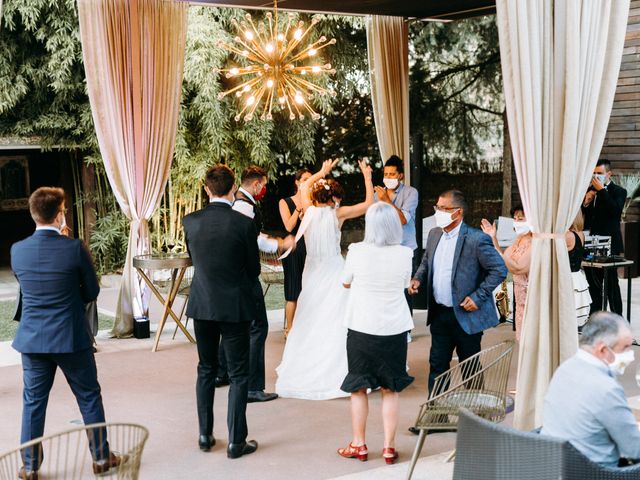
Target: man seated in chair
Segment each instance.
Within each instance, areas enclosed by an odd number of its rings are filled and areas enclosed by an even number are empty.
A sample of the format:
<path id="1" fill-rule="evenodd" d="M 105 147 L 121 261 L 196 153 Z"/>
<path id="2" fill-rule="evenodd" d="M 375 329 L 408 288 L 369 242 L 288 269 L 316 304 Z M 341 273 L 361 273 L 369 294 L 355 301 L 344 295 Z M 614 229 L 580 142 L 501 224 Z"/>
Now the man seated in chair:
<path id="1" fill-rule="evenodd" d="M 559 367 L 554 374 L 544 400 L 543 425 L 541 433 L 568 440 L 577 450 L 594 462 L 611 468 L 625 463 L 621 459 L 640 459 L 640 431 L 626 399 L 623 388 L 616 379 L 634 359 L 634 353 L 631 349 L 633 338 L 627 321 L 619 315 L 608 312 L 595 312 L 583 328 L 578 352 Z"/>

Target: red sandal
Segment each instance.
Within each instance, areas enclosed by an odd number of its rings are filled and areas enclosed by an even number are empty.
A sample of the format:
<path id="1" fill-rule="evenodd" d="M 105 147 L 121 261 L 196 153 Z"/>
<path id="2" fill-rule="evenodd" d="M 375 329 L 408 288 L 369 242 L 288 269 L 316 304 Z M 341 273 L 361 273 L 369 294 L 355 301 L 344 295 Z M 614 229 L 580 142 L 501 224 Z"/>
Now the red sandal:
<path id="1" fill-rule="evenodd" d="M 351 442 L 348 447 L 344 448 L 338 448 L 337 453 L 343 457 L 348 458 L 356 458 L 363 462 L 368 460 L 368 450 L 366 444 L 359 446 L 354 446 Z"/>
<path id="2" fill-rule="evenodd" d="M 390 447 L 388 448 L 383 448 L 382 456 L 385 460 L 386 464 L 390 465 L 395 463 L 399 456 L 395 449 Z"/>

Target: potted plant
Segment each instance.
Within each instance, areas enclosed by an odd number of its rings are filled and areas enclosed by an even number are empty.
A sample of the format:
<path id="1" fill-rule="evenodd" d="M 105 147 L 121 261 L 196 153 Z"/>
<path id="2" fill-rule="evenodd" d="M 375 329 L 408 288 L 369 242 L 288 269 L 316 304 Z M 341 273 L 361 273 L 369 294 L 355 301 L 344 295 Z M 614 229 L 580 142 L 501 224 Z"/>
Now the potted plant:
<path id="1" fill-rule="evenodd" d="M 639 272 L 640 248 L 640 224 L 637 220 L 631 221 L 627 216 L 629 207 L 635 202 L 640 200 L 640 174 L 635 173 L 633 174 L 615 175 L 614 182 L 627 190 L 627 196 L 623 208 L 621 218 L 621 231 L 623 239 L 625 256 L 626 258 L 635 262 L 633 266 L 629 269 L 631 277 L 637 276 Z"/>

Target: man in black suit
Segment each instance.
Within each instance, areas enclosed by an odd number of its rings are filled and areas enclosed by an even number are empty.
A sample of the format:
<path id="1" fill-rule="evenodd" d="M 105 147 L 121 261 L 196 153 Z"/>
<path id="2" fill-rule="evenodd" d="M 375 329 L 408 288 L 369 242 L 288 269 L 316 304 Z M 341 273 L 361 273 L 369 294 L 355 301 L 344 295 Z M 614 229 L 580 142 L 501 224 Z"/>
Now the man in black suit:
<path id="1" fill-rule="evenodd" d="M 193 262 L 194 272 L 187 312 L 188 317 L 193 318 L 199 359 L 196 389 L 199 426 L 199 448 L 207 452 L 215 443 L 213 436 L 213 409 L 219 344 L 223 345 L 230 379 L 227 421 L 229 433 L 228 458 L 235 458 L 254 452 L 258 445 L 254 440 L 246 441 L 247 434 L 246 409 L 249 380 L 249 337 L 250 323 L 253 316 L 252 287 L 260 272 L 259 256 L 254 224 L 250 219 L 232 209 L 234 180 L 233 172 L 226 165 L 216 165 L 207 172 L 205 186 L 210 202 L 208 206 L 183 218 L 186 243 Z"/>
<path id="2" fill-rule="evenodd" d="M 612 174 L 610 161 L 606 159 L 599 159 L 594 169 L 592 181 L 585 195 L 582 206 L 584 217 L 584 228 L 594 235 L 611 236 L 612 255 L 622 254 L 624 250 L 620 226 L 621 215 L 627 193 L 625 189 L 617 185 L 611 181 Z M 602 302 L 603 268 L 584 268 L 589 285 L 589 290 L 592 300 L 591 313 L 601 310 Z M 607 290 L 606 294 L 609 302 L 611 311 L 622 315 L 622 302 L 618 278 L 616 269 L 607 269 Z"/>
<path id="3" fill-rule="evenodd" d="M 12 346 L 22 354 L 22 362 L 24 386 L 21 443 L 43 436 L 47 404 L 57 368 L 61 369 L 77 401 L 85 424 L 104 423 L 105 416 L 92 345 L 93 341 L 85 317 L 85 304 L 96 299 L 100 289 L 90 255 L 80 241 L 61 234 L 65 226 L 65 194 L 62 189 L 53 187 L 40 187 L 29 197 L 29 209 L 37 228 L 33 235 L 13 245 L 11 249 L 11 267 L 20 284 L 21 296 L 20 323 Z M 96 428 L 88 433 L 94 473 L 102 474 L 118 466 L 125 459 L 110 452 L 105 428 Z M 27 449 L 22 452 L 24 465 L 17 476 L 22 479 L 37 480 L 43 453 L 38 449 Z"/>
<path id="4" fill-rule="evenodd" d="M 263 225 L 261 212 L 257 203 L 266 195 L 267 175 L 266 171 L 258 166 L 253 165 L 244 169 L 241 175 L 241 184 L 235 195 L 233 209 L 253 220 L 256 229 L 258 249 L 267 253 L 274 253 L 280 250 L 285 250 L 294 245 L 295 241 L 292 235 L 284 239 L 267 236 L 261 233 Z M 256 278 L 252 287 L 252 297 L 255 304 L 255 314 L 251 321 L 250 336 L 250 369 L 248 402 L 266 402 L 278 398 L 278 394 L 265 392 L 265 346 L 269 327 L 262 286 L 258 278 Z M 221 386 L 226 385 L 228 381 L 228 375 L 224 357 L 224 347 L 219 350 L 219 364 L 216 385 Z"/>

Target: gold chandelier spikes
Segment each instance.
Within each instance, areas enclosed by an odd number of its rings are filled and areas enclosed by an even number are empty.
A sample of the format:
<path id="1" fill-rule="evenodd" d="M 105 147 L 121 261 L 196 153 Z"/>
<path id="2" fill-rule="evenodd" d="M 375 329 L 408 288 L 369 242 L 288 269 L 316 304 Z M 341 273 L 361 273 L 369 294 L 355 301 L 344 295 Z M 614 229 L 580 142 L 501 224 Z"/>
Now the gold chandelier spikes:
<path id="1" fill-rule="evenodd" d="M 246 66 L 234 66 L 224 69 L 216 69 L 214 73 L 223 73 L 227 79 L 238 78 L 241 83 L 217 95 L 219 100 L 233 93 L 241 102 L 241 110 L 235 117 L 236 122 L 242 118 L 246 121 L 250 121 L 258 114 L 262 120 L 272 120 L 274 111 L 284 111 L 291 120 L 305 118 L 305 113 L 316 121 L 320 116 L 309 103 L 313 95 L 328 95 L 335 96 L 335 92 L 317 84 L 314 77 L 327 74 L 336 74 L 330 63 L 323 64 L 318 57 L 318 52 L 327 47 L 336 43 L 335 39 L 328 40 L 325 36 L 303 46 L 304 40 L 320 19 L 314 16 L 306 29 L 303 21 L 294 22 L 294 15 L 289 12 L 286 22 L 281 27 L 278 17 L 277 2 L 274 2 L 274 14 L 267 12 L 265 21 L 255 23 L 249 13 L 245 15 L 245 19 L 238 23 L 235 19 L 231 22 L 238 32 L 233 43 L 218 42 L 219 46 L 241 58 L 246 62 Z"/>

